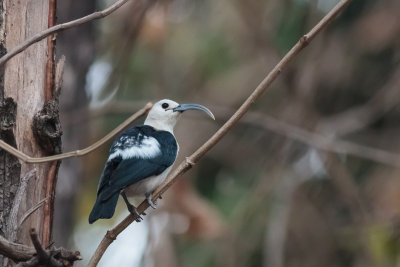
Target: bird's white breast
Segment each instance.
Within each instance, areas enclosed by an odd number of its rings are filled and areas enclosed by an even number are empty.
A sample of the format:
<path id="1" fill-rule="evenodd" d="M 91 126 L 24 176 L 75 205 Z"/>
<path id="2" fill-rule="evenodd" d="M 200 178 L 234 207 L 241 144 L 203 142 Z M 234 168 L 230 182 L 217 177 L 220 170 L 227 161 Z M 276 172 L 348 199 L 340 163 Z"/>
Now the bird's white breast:
<path id="1" fill-rule="evenodd" d="M 156 188 L 158 186 L 164 181 L 171 170 L 172 166 L 172 165 L 159 175 L 157 176 L 152 176 L 144 179 L 126 188 L 125 191 L 128 196 L 143 196 L 144 194 L 153 192 Z"/>

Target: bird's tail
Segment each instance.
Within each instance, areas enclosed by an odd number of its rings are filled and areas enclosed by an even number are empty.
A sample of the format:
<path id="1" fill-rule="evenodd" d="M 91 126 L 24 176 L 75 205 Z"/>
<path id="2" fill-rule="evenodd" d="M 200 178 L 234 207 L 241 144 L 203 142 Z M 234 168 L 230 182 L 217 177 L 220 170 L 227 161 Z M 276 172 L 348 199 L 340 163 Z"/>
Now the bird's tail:
<path id="1" fill-rule="evenodd" d="M 100 194 L 97 198 L 93 208 L 89 216 L 89 223 L 91 224 L 97 220 L 102 218 L 106 218 L 107 219 L 112 217 L 115 211 L 119 195 L 119 192 L 116 192 L 116 193 L 107 199 L 106 200 L 102 200 Z"/>

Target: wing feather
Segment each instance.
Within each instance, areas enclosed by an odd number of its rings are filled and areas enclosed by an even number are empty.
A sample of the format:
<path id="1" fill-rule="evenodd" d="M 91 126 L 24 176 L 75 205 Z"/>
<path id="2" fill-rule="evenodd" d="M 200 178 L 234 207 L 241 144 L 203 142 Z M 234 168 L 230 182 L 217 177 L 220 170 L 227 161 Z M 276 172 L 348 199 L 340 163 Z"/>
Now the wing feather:
<path id="1" fill-rule="evenodd" d="M 169 167 L 168 165 L 158 163 L 148 159 L 127 159 L 129 160 L 124 160 L 119 164 L 118 168 L 114 171 L 107 187 L 105 187 L 102 193 L 101 200 L 105 201 L 117 192 L 126 187 L 144 179 L 148 177 L 161 174 L 165 169 Z"/>
<path id="2" fill-rule="evenodd" d="M 113 144 L 110 150 L 110 156 L 103 171 L 99 184 L 98 195 L 101 201 L 105 201 L 117 192 L 128 186 L 140 181 L 148 177 L 161 174 L 166 169 L 174 163 L 177 153 L 178 147 L 175 139 L 171 133 L 163 131 L 155 131 L 152 127 L 146 126 L 137 126 L 131 128 L 117 139 Z"/>

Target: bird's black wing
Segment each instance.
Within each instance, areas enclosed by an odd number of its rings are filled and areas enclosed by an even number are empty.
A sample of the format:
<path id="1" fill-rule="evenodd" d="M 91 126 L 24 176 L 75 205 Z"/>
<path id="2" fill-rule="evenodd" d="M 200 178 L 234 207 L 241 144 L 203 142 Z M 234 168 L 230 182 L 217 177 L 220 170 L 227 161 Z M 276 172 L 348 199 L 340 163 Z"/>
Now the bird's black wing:
<path id="1" fill-rule="evenodd" d="M 111 176 L 114 171 L 118 166 L 122 160 L 122 155 L 112 155 L 119 150 L 133 146 L 139 143 L 142 135 L 141 132 L 141 128 L 144 126 L 135 126 L 128 129 L 121 134 L 113 143 L 110 148 L 109 153 L 110 155 L 106 163 L 100 178 L 98 186 L 98 194 L 100 193 L 103 187 L 109 183 Z"/>
<path id="2" fill-rule="evenodd" d="M 103 202 L 114 194 L 126 187 L 144 179 L 152 176 L 161 174 L 164 170 L 173 164 L 176 158 L 177 152 L 177 144 L 175 139 L 171 133 L 164 131 L 157 131 L 149 126 L 140 126 L 127 133 L 130 138 L 120 138 L 115 142 L 110 151 L 110 156 L 102 176 L 99 187 L 98 194 Z M 127 144 L 123 145 L 118 140 L 124 141 Z M 132 136 L 136 136 L 134 139 Z"/>

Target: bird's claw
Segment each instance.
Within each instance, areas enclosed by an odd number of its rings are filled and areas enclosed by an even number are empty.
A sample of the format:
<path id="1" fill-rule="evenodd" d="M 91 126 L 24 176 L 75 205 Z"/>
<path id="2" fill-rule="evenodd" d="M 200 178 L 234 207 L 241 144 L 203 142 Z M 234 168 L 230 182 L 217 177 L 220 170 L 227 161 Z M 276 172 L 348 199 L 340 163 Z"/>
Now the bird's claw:
<path id="1" fill-rule="evenodd" d="M 128 210 L 135 219 L 137 222 L 141 222 L 143 219 L 139 213 L 136 207 L 132 205 L 127 205 Z"/>
<path id="2" fill-rule="evenodd" d="M 121 194 L 126 204 L 128 210 L 135 219 L 138 222 L 142 222 L 140 221 L 144 219 L 140 216 L 140 214 L 135 206 L 130 203 L 125 193 L 125 191 L 122 191 Z"/>
<path id="3" fill-rule="evenodd" d="M 152 196 L 151 194 L 147 195 L 146 196 L 146 200 L 149 205 L 154 209 L 156 209 L 156 204 L 154 201 L 153 203 Z"/>

